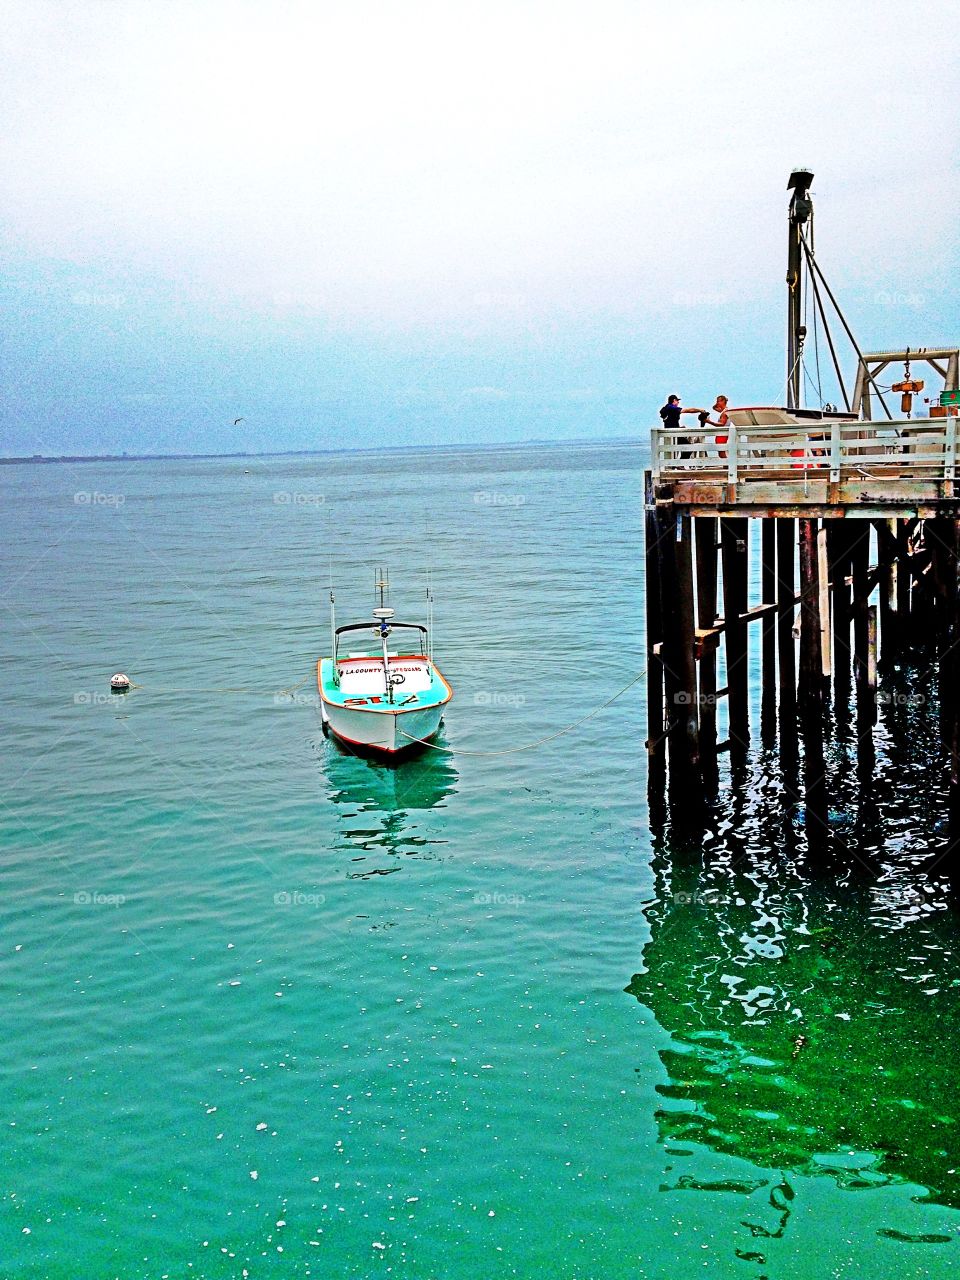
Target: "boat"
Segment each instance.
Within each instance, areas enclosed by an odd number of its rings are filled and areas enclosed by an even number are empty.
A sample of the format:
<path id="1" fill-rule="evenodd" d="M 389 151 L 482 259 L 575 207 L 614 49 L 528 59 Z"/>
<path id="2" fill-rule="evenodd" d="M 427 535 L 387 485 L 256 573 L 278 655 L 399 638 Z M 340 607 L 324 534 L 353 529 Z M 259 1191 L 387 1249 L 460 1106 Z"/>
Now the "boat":
<path id="1" fill-rule="evenodd" d="M 834 424 L 841 427 L 857 421 L 857 414 L 829 406 L 819 409 L 765 405 L 728 407 L 723 427 L 707 422 L 709 411 L 700 411 L 701 426 L 684 426 L 655 433 L 654 442 L 658 452 L 657 461 L 674 470 L 703 472 L 728 470 L 728 447 L 732 447 L 737 473 L 749 470 L 752 463 L 761 458 L 767 468 L 809 469 L 818 465 L 829 466 L 829 448 Z"/>
<path id="2" fill-rule="evenodd" d="M 433 598 L 428 588 L 428 625 L 396 621 L 394 610 L 383 603 L 387 580 L 380 576 L 376 584 L 380 594 L 380 605 L 373 610 L 373 621 L 336 625 L 334 592 L 330 590 L 331 620 L 331 655 L 317 661 L 317 676 L 323 728 L 346 746 L 392 758 L 421 748 L 438 734 L 446 704 L 454 697 L 452 689 L 434 662 L 432 636 Z"/>

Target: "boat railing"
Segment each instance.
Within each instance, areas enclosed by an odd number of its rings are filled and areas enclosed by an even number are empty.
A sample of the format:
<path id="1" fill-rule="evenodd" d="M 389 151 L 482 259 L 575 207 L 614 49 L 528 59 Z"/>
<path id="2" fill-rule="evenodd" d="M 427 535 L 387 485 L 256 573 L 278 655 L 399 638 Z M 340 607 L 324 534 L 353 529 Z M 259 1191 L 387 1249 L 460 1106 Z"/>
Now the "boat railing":
<path id="1" fill-rule="evenodd" d="M 703 433 L 689 427 L 652 429 L 652 466 L 655 480 L 714 479 L 736 484 L 751 480 L 802 481 L 806 478 L 830 479 L 831 484 L 872 475 L 886 479 L 918 479 L 955 480 L 958 418 L 951 415 L 944 418 L 857 422 L 835 420 L 794 425 L 744 426 L 727 425 L 724 432 Z"/>

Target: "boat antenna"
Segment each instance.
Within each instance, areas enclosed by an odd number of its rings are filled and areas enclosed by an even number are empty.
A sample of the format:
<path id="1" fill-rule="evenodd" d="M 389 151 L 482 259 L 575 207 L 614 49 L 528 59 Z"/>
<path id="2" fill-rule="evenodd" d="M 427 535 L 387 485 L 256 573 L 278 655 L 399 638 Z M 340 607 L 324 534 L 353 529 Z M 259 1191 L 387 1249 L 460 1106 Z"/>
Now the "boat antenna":
<path id="1" fill-rule="evenodd" d="M 381 609 L 385 607 L 385 593 L 389 593 L 389 571 L 378 567 L 375 573 L 375 580 L 374 584 L 375 592 L 375 603 Z"/>
<path id="2" fill-rule="evenodd" d="M 434 642 L 434 599 L 432 589 L 432 571 L 428 571 L 428 581 L 426 590 L 427 610 L 428 646 L 427 657 L 430 663 L 433 664 Z"/>
<path id="3" fill-rule="evenodd" d="M 388 572 L 378 568 L 375 580 L 375 592 L 379 594 L 379 605 L 374 608 L 373 614 L 377 624 L 375 630 L 381 643 L 385 691 L 390 703 L 394 703 L 394 683 L 391 677 L 388 646 L 388 639 L 392 630 L 391 622 L 395 611 L 385 605 L 385 594 L 389 588 Z"/>
<path id="4" fill-rule="evenodd" d="M 331 657 L 333 668 L 333 675 L 335 684 L 339 682 L 339 674 L 337 662 L 336 627 L 335 593 L 331 582 L 329 591 L 330 613 L 331 643 Z"/>

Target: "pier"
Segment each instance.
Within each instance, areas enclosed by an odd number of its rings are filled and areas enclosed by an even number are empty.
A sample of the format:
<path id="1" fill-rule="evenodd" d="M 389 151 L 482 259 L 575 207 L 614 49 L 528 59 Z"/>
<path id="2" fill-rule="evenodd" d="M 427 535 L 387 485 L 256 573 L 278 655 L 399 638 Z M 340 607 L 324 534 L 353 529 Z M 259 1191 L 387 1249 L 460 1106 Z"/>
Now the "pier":
<path id="1" fill-rule="evenodd" d="M 803 229 L 812 214 L 806 170 L 791 175 L 787 405 L 732 409 L 721 433 L 704 421 L 652 430 L 651 468 L 645 474 L 645 558 L 647 587 L 648 773 L 650 797 L 692 821 L 718 787 L 720 755 L 728 753 L 734 780 L 754 740 L 802 764 L 801 804 L 810 849 L 823 847 L 829 824 L 825 733 L 831 713 L 844 722 L 854 711 L 858 757 L 869 770 L 878 711 L 878 675 L 920 652 L 936 666 L 942 745 L 949 772 L 949 852 L 953 870 L 960 869 L 960 497 L 957 487 L 959 348 L 946 347 L 858 354 L 857 375 L 850 400 L 836 365 L 845 408 L 800 406 L 800 369 L 806 332 L 800 307 L 804 276 L 819 305 L 821 277 Z M 923 362 L 942 378 L 943 390 L 927 418 L 912 417 L 913 398 L 925 384 L 911 377 L 911 363 Z M 885 390 L 901 391 L 901 416 L 892 417 L 877 382 L 877 373 L 902 360 L 905 379 Z M 759 668 L 759 723 L 750 710 L 750 668 Z M 868 416 L 879 404 L 886 417 Z"/>
<path id="2" fill-rule="evenodd" d="M 691 440 L 690 428 L 653 430 L 653 467 L 645 476 L 649 779 L 653 793 L 665 789 L 688 805 L 693 795 L 716 790 L 719 753 L 729 752 L 734 763 L 745 756 L 757 728 L 764 745 L 803 740 L 807 812 L 811 822 L 826 821 L 822 720 L 830 708 L 844 716 L 855 690 L 859 750 L 868 752 L 877 715 L 877 672 L 898 663 L 918 642 L 936 654 L 944 747 L 949 752 L 952 842 L 960 829 L 960 616 L 958 584 L 959 496 L 956 492 L 957 417 L 937 420 L 814 424 L 786 429 L 781 425 L 731 426 L 723 449 Z M 759 647 L 761 706 L 759 726 L 750 724 L 749 676 L 752 644 Z M 718 740 L 717 710 L 726 703 L 728 735 Z M 748 607 L 750 582 L 759 583 L 761 602 Z M 722 651 L 726 683 L 718 686 L 718 657 Z"/>

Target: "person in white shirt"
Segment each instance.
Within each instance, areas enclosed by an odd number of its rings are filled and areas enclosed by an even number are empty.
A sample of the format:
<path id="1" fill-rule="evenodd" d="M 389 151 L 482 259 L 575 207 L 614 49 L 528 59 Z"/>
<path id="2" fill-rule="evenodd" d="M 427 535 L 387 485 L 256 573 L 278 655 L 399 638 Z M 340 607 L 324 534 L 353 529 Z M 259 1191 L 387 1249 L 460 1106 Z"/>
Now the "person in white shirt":
<path id="1" fill-rule="evenodd" d="M 717 415 L 716 421 L 708 417 L 705 424 L 725 433 L 715 435 L 715 443 L 719 446 L 726 444 L 728 440 L 728 433 L 723 429 L 728 427 L 728 399 L 725 395 L 719 394 L 712 408 L 712 412 Z M 720 448 L 718 457 L 725 458 L 727 453 Z"/>

